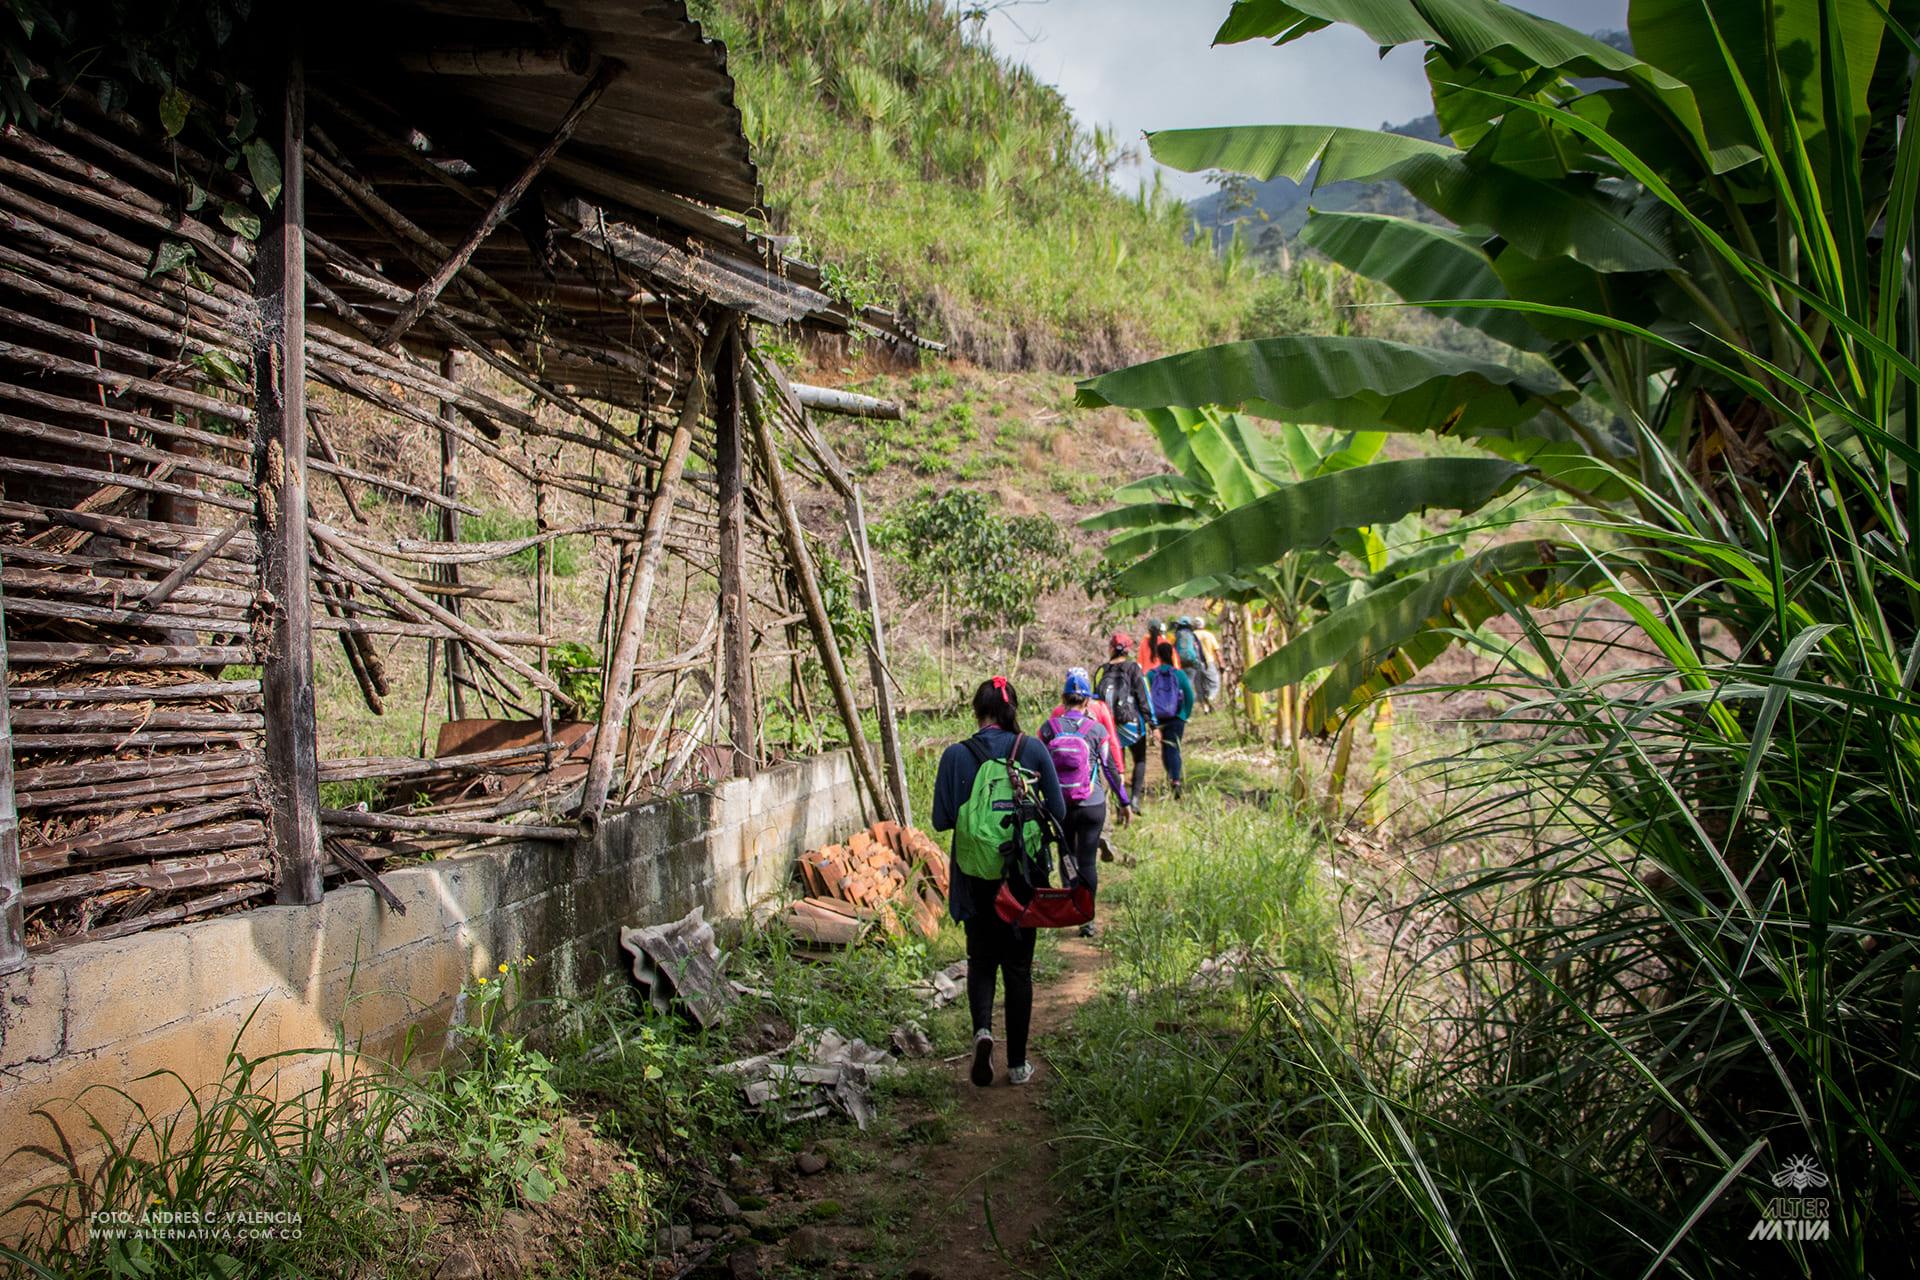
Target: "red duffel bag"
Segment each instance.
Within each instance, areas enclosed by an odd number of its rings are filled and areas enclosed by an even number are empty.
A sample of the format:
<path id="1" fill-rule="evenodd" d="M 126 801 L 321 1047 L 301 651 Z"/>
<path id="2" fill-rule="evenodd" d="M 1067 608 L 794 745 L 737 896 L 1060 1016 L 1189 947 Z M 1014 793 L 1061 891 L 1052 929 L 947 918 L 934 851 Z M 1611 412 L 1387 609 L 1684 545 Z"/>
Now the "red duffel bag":
<path id="1" fill-rule="evenodd" d="M 1005 923 L 1020 928 L 1057 928 L 1074 927 L 1091 921 L 1095 914 L 1095 894 L 1082 880 L 1064 888 L 1022 886 L 1031 896 L 1024 902 L 1016 894 L 1013 880 L 1003 880 L 995 900 L 995 912 Z"/>

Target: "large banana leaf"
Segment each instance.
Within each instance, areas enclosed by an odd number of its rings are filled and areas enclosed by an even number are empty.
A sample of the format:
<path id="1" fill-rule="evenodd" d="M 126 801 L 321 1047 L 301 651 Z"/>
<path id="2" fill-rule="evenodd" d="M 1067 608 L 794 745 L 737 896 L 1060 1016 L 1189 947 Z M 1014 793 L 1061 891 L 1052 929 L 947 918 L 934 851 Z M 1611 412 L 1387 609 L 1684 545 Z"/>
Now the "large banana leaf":
<path id="1" fill-rule="evenodd" d="M 1196 514 L 1192 507 L 1174 503 L 1147 502 L 1118 507 L 1083 518 L 1078 527 L 1091 532 L 1097 532 L 1191 525 Z"/>
<path id="2" fill-rule="evenodd" d="M 1079 383 L 1078 402 L 1085 407 L 1117 406 L 1140 409 L 1179 406 L 1238 405 L 1260 417 L 1333 426 L 1353 430 L 1450 431 L 1461 435 L 1529 438 L 1544 433 L 1536 420 L 1547 406 L 1567 406 L 1579 399 L 1576 389 L 1548 374 L 1527 374 L 1460 355 L 1370 338 L 1294 335 L 1201 348 L 1103 374 Z"/>
<path id="3" fill-rule="evenodd" d="M 1721 53 L 1719 39 L 1725 41 L 1743 79 L 1761 95 L 1775 67 L 1782 81 L 1781 89 L 1798 120 L 1816 175 L 1824 177 L 1831 122 L 1826 118 L 1820 31 L 1822 8 L 1830 3 L 1837 26 L 1856 138 L 1864 134 L 1868 92 L 1886 27 L 1881 0 L 1801 0 L 1773 4 L 1770 22 L 1760 21 L 1751 0 L 1637 0 L 1629 7 L 1629 28 L 1635 49 L 1691 85 L 1713 135 L 1722 140 L 1748 143 L 1754 140 L 1732 76 Z M 1768 26 L 1782 55 L 1774 60 L 1766 50 Z M 1912 9 L 1896 1 L 1887 7 L 1906 10 L 1910 20 Z"/>
<path id="4" fill-rule="evenodd" d="M 1497 459 L 1431 457 L 1387 462 L 1336 472 L 1282 488 L 1252 503 L 1235 509 L 1164 545 L 1121 575 L 1118 586 L 1132 595 L 1167 591 L 1209 575 L 1244 572 L 1275 563 L 1290 551 L 1320 547 L 1339 531 L 1390 523 L 1408 514 L 1434 507 L 1473 511 L 1526 475 L 1527 468 Z"/>
<path id="5" fill-rule="evenodd" d="M 1182 475 L 1170 474 L 1155 474 L 1132 481 L 1115 490 L 1111 497 L 1117 502 L 1128 502 L 1139 500 L 1167 501 L 1206 498 L 1211 495 L 1211 489 Z"/>
<path id="6" fill-rule="evenodd" d="M 1505 298 L 1507 293 L 1479 238 L 1455 229 L 1379 214 L 1314 212 L 1303 227 L 1298 240 L 1358 274 L 1386 285 L 1404 300 L 1417 303 L 1435 299 Z M 1465 307 L 1447 307 L 1430 309 L 1521 350 L 1540 352 L 1553 345 L 1518 312 Z"/>
<path id="7" fill-rule="evenodd" d="M 1319 670 L 1330 669 L 1303 707 L 1302 729 L 1319 733 L 1346 708 L 1410 679 L 1458 640 L 1458 632 L 1472 630 L 1513 604 L 1544 605 L 1587 591 L 1604 579 L 1575 548 L 1564 549 L 1576 558 L 1564 558 L 1550 544 L 1529 542 L 1499 545 L 1471 557 L 1411 573 L 1328 615 L 1246 673 L 1247 686 L 1259 692 L 1299 682 Z"/>
<path id="8" fill-rule="evenodd" d="M 1330 126 L 1266 125 L 1160 131 L 1148 135 L 1155 160 L 1188 171 L 1221 169 L 1265 179 L 1283 175 L 1302 182 L 1312 172 L 1314 183 L 1397 181 L 1424 204 L 1457 225 L 1490 227 L 1532 257 L 1570 256 L 1596 270 L 1609 272 L 1664 270 L 1676 265 L 1661 214 L 1650 206 L 1631 206 L 1584 180 L 1543 181 L 1495 166 L 1472 165 L 1464 153 L 1445 145 L 1395 134 Z"/>
<path id="9" fill-rule="evenodd" d="M 1699 103 L 1686 79 L 1564 25 L 1496 0 L 1251 0 L 1238 0 L 1216 37 L 1216 44 L 1270 37 L 1281 45 L 1337 22 L 1357 26 L 1382 47 L 1425 42 L 1443 51 L 1451 64 L 1473 63 L 1507 69 L 1525 78 L 1543 69 L 1564 78 L 1601 78 L 1623 82 L 1661 106 L 1673 124 L 1693 140 L 1703 156 L 1712 154 Z M 1443 82 L 1435 82 L 1435 102 L 1445 129 L 1450 135 L 1498 113 L 1498 105 L 1471 94 L 1449 95 Z M 1717 173 L 1754 158 L 1750 147 L 1711 156 Z M 1699 0 L 1668 0 L 1689 6 Z"/>
<path id="10" fill-rule="evenodd" d="M 1223 415 L 1209 412 L 1188 432 L 1188 446 L 1210 477 L 1221 507 L 1231 509 L 1252 502 L 1273 489 L 1275 481 L 1262 474 L 1251 461 L 1246 450 L 1248 439 L 1257 436 L 1257 429 L 1243 430 L 1245 420 L 1236 415 Z M 1229 420 L 1234 424 L 1230 434 L 1224 427 Z"/>

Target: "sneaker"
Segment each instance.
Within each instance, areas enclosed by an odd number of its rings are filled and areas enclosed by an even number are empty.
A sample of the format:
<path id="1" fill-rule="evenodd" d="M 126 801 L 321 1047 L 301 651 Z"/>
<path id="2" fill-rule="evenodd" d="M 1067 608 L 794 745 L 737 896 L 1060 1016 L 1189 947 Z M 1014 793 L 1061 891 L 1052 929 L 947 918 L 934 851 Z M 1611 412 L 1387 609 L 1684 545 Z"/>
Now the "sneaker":
<path id="1" fill-rule="evenodd" d="M 1096 936 L 1096 927 L 1094 923 L 1090 921 L 1082 924 L 1079 928 L 1079 936 L 1086 938 L 1092 938 Z"/>
<path id="2" fill-rule="evenodd" d="M 1175 780 L 1172 784 L 1172 796 L 1175 801 L 1179 801 L 1182 797 L 1183 786 L 1181 781 Z"/>
<path id="3" fill-rule="evenodd" d="M 1035 1067 L 1029 1062 L 1024 1062 L 1017 1066 L 1010 1068 L 1008 1075 L 1008 1084 L 1017 1086 L 1025 1085 L 1032 1079 L 1035 1073 Z"/>
<path id="4" fill-rule="evenodd" d="M 1098 844 L 1100 860 L 1109 863 L 1115 861 L 1115 855 L 1109 843 L 1103 837 Z"/>
<path id="5" fill-rule="evenodd" d="M 990 1030 L 982 1029 L 975 1032 L 974 1055 L 970 1078 L 975 1087 L 988 1087 L 993 1083 L 994 1075 L 992 1063 L 992 1054 L 994 1046 L 994 1038 Z"/>

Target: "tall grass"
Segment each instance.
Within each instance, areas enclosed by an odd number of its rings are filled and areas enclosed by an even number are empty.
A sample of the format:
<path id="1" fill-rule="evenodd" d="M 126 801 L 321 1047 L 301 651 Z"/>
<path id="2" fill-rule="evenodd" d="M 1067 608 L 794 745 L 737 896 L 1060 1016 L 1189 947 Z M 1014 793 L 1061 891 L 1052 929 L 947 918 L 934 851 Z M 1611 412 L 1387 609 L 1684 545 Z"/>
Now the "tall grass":
<path id="1" fill-rule="evenodd" d="M 1335 977 L 1330 897 L 1314 837 L 1270 800 L 1234 795 L 1248 780 L 1212 761 L 1201 746 L 1190 758 L 1188 799 L 1156 805 L 1131 829 L 1110 837 L 1140 865 L 1102 888 L 1102 915 L 1109 958 L 1103 992 L 1076 1015 L 1074 1034 L 1048 1043 L 1055 1074 L 1050 1101 L 1063 1130 L 1061 1167 L 1072 1226 L 1053 1236 L 1061 1273 L 1090 1277 L 1272 1274 L 1297 1255 L 1306 1220 L 1299 1207 L 1316 1167 L 1339 1156 L 1331 1147 L 1303 1145 L 1299 1110 L 1310 1086 L 1304 1071 L 1273 1051 L 1277 990 L 1289 980 L 1316 991 Z"/>
<path id="2" fill-rule="evenodd" d="M 967 34 L 963 18 L 940 0 L 866 0 L 856 4 L 788 3 L 783 0 L 701 0 L 691 8 L 709 31 L 724 40 L 775 222 L 802 235 L 806 252 L 841 265 L 832 281 L 855 301 L 903 307 L 921 327 L 984 363 L 1090 370 L 1141 352 L 1173 349 L 1230 335 L 1240 305 L 1207 242 L 1190 243 L 1187 208 L 1155 184 L 1128 200 L 1107 183 L 1115 152 L 1110 139 L 1079 127 L 1060 94 Z"/>

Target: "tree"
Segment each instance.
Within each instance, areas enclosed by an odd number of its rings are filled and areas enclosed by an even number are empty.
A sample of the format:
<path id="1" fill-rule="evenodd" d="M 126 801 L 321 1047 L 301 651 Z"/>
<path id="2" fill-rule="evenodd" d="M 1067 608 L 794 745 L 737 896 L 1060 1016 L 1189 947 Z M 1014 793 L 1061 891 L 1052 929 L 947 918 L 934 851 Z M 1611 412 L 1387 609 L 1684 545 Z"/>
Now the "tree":
<path id="1" fill-rule="evenodd" d="M 1038 599 L 1071 583 L 1076 573 L 1072 550 L 1057 524 L 1043 516 L 1008 517 L 986 493 L 954 489 L 940 495 L 925 489 L 874 528 L 874 544 L 905 567 L 900 589 L 915 602 L 937 601 L 940 607 L 943 680 L 955 628 L 1008 628 L 1015 633 L 1013 664 L 1018 666 L 1026 627 L 1036 620 Z"/>

